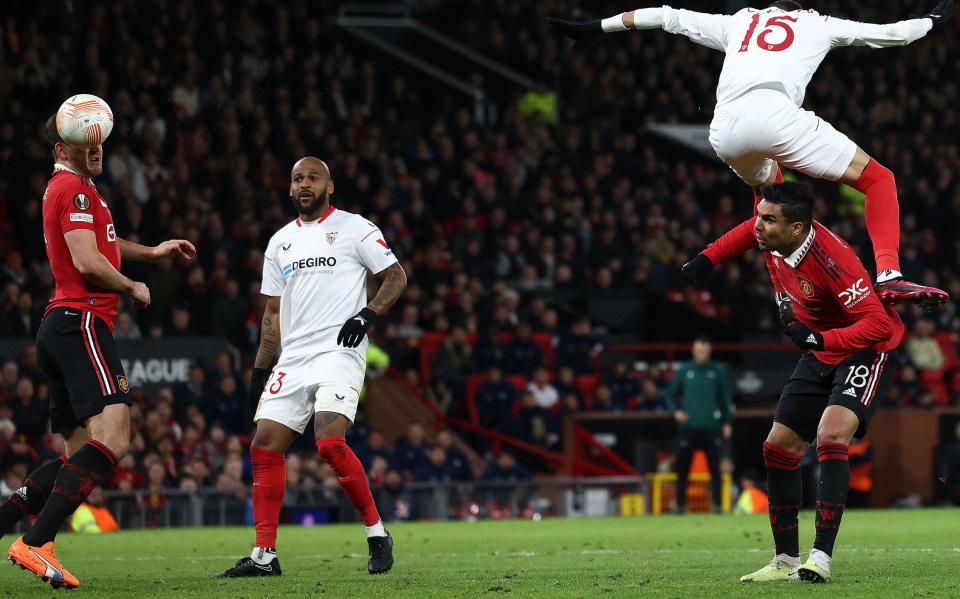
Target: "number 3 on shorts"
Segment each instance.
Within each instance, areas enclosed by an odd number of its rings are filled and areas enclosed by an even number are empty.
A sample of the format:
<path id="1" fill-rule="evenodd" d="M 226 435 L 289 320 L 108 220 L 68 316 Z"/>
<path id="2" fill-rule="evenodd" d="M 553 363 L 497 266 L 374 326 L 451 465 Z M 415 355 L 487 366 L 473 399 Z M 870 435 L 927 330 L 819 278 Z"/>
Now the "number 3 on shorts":
<path id="1" fill-rule="evenodd" d="M 281 371 L 276 371 L 276 376 L 274 380 L 267 389 L 271 395 L 275 395 L 279 393 L 282 389 L 283 383 L 283 379 L 286 375 L 286 373 Z"/>

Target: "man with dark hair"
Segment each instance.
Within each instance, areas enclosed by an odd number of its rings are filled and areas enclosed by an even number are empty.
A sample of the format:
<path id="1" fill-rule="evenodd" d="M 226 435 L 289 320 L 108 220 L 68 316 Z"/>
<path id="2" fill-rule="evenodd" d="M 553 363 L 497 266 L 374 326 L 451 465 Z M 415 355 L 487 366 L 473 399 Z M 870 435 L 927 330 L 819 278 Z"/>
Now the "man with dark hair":
<path id="1" fill-rule="evenodd" d="M 103 146 L 80 147 L 67 144 L 58 135 L 54 114 L 45 123 L 45 135 L 53 148 L 54 168 L 43 197 L 43 226 L 48 256 L 55 283 L 55 294 L 48 304 L 37 337 L 37 360 L 49 384 L 51 431 L 63 435 L 66 457 L 44 464 L 31 473 L 13 496 L 0 506 L 0 534 L 8 532 L 24 517 L 38 515 L 31 528 L 8 549 L 9 559 L 56 587 L 78 588 L 79 580 L 59 564 L 52 542 L 66 520 L 130 449 L 129 386 L 114 344 L 113 331 L 120 293 L 127 293 L 139 308 L 150 304 L 150 292 L 145 284 L 131 280 L 119 271 L 121 259 L 154 263 L 171 257 L 193 258 L 196 250 L 188 240 L 171 240 L 150 248 L 118 237 L 109 207 L 91 180 L 102 173 Z"/>
<path id="2" fill-rule="evenodd" d="M 732 392 L 726 368 L 722 364 L 711 361 L 712 345 L 709 338 L 700 335 L 692 344 L 691 351 L 693 359 L 679 366 L 670 382 L 665 398 L 668 412 L 673 414 L 679 428 L 677 459 L 677 513 L 685 513 L 688 476 L 694 451 L 701 448 L 706 454 L 711 476 L 711 500 L 713 511 L 719 513 L 721 506 L 721 486 L 720 455 L 724 441 L 730 439 L 732 432 L 731 422 L 733 413 Z"/>
<path id="3" fill-rule="evenodd" d="M 781 394 L 773 424 L 762 450 L 768 472 L 769 512 L 776 550 L 770 564 L 740 579 L 745 582 L 785 580 L 797 577 L 810 582 L 829 582 L 833 549 L 850 486 L 849 447 L 852 439 L 862 437 L 879 402 L 891 385 L 897 365 L 897 350 L 905 329 L 894 308 L 881 304 L 865 270 L 848 244 L 812 218 L 813 195 L 808 185 L 787 183 L 763 188 L 755 226 L 756 239 L 767 256 L 772 278 L 791 302 L 797 319 L 784 329 L 791 341 L 805 351 Z M 816 498 L 816 538 L 808 559 L 801 567 L 799 559 L 798 512 L 802 499 L 800 460 L 815 440 L 820 467 Z"/>
<path id="4" fill-rule="evenodd" d="M 929 307 L 945 303 L 950 297 L 941 290 L 906 281 L 899 269 L 899 207 L 894 175 L 846 136 L 812 112 L 801 109 L 806 87 L 829 51 L 840 46 L 892 47 L 906 45 L 923 37 L 935 26 L 947 23 L 956 9 L 955 0 L 942 0 L 933 11 L 921 17 L 888 24 L 868 24 L 830 17 L 802 9 L 797 2 L 779 1 L 764 9 L 745 8 L 733 15 L 707 14 L 664 6 L 638 9 L 600 20 L 578 23 L 549 18 L 549 25 L 579 44 L 588 43 L 605 32 L 661 28 L 668 32 L 685 35 L 693 41 L 725 53 L 709 140 L 717 155 L 753 188 L 781 181 L 780 164 L 808 175 L 847 184 L 866 194 L 865 218 L 876 260 L 878 293 L 884 302 L 915 302 Z M 714 265 L 752 245 L 752 218 L 731 231 L 730 235 L 695 258 L 688 267 L 698 279 L 705 279 Z"/>

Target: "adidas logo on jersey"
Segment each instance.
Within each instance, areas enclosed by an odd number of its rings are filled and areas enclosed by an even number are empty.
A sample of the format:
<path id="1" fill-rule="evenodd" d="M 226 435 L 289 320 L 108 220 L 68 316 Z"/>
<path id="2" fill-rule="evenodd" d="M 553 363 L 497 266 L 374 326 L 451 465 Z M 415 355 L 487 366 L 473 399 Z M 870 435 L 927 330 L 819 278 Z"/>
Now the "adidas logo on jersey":
<path id="1" fill-rule="evenodd" d="M 815 344 L 817 343 L 817 339 L 815 335 L 814 334 L 810 334 L 806 340 L 806 343 L 811 343 Z"/>
<path id="2" fill-rule="evenodd" d="M 857 394 L 856 390 L 852 387 L 846 389 L 843 393 L 843 395 L 851 396 L 852 397 L 856 398 Z"/>
<path id="3" fill-rule="evenodd" d="M 23 501 L 27 501 L 27 494 L 28 490 L 27 490 L 26 486 L 22 486 L 16 490 L 14 494 L 20 497 Z"/>

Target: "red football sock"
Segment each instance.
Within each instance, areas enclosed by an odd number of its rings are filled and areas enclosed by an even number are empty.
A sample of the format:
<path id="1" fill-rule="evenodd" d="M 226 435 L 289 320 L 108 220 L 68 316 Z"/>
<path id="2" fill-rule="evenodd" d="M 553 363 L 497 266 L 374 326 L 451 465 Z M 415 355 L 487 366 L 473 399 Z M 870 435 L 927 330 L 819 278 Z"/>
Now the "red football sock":
<path id="1" fill-rule="evenodd" d="M 899 206 L 895 179 L 893 173 L 872 158 L 853 187 L 866 194 L 865 209 L 865 218 L 867 229 L 873 245 L 877 271 L 890 270 L 900 270 L 899 255 L 899 239 L 900 233 Z"/>
<path id="2" fill-rule="evenodd" d="M 284 453 L 272 451 L 252 445 L 251 452 L 253 467 L 253 510 L 256 534 L 256 547 L 276 548 L 276 540 L 280 510 L 285 491 L 286 478 Z"/>
<path id="3" fill-rule="evenodd" d="M 336 475 L 340 484 L 351 503 L 359 513 L 366 527 L 373 526 L 381 519 L 368 484 L 367 476 L 361 463 L 342 437 L 323 437 L 316 441 L 317 450 L 326 463 L 330 466 Z"/>

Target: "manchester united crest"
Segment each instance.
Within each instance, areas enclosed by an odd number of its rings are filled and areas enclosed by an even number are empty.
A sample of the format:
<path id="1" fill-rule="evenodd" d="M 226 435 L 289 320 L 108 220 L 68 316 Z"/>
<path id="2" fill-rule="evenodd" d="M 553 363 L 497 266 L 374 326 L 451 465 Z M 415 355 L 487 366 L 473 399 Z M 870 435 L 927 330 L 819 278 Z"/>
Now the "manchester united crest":
<path id="1" fill-rule="evenodd" d="M 807 279 L 802 277 L 798 277 L 798 285 L 800 290 L 802 294 L 808 297 L 814 297 L 814 288 L 812 283 Z"/>
<path id="2" fill-rule="evenodd" d="M 338 235 L 338 232 L 327 232 L 326 235 L 326 239 L 328 243 L 332 245 L 337 239 Z"/>

